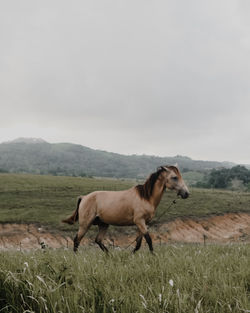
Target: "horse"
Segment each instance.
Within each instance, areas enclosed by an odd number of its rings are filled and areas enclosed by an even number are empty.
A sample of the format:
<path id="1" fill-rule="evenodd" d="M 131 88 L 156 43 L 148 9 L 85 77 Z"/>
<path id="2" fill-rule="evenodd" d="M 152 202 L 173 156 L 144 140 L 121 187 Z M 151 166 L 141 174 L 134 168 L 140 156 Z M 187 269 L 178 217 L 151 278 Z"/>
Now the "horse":
<path id="1" fill-rule="evenodd" d="M 121 191 L 95 191 L 78 198 L 76 211 L 68 218 L 61 221 L 65 223 L 72 224 L 79 220 L 79 228 L 74 240 L 74 250 L 76 253 L 81 240 L 89 229 L 91 225 L 98 225 L 99 231 L 95 239 L 95 241 L 104 252 L 108 252 L 107 248 L 102 241 L 108 229 L 109 225 L 124 226 L 129 226 L 136 225 L 138 229 L 139 233 L 136 239 L 136 245 L 133 251 L 134 253 L 140 249 L 143 237 L 144 237 L 152 254 L 153 250 L 152 240 L 147 228 L 147 224 L 151 221 L 162 198 L 163 194 L 166 189 L 175 190 L 178 195 L 185 199 L 189 197 L 189 191 L 181 175 L 179 169 L 175 166 L 168 165 L 158 167 L 156 171 L 150 175 L 144 184 L 140 184 L 129 189 Z"/>

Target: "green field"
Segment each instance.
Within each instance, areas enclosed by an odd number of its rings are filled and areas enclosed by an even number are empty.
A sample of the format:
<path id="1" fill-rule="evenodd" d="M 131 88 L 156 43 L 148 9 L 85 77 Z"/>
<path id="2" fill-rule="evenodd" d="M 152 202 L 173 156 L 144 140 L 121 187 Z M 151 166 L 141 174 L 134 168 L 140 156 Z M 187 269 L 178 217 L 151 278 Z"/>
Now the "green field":
<path id="1" fill-rule="evenodd" d="M 250 312 L 250 244 L 218 245 L 178 245 L 155 245 L 156 256 L 151 255 L 146 247 L 141 249 L 139 253 L 133 255 L 127 250 L 112 250 L 109 256 L 102 253 L 99 247 L 82 247 L 76 256 L 71 250 L 63 249 L 54 250 L 49 249 L 26 252 L 0 251 L 0 313 L 33 312 L 73 313 L 84 312 L 130 313 L 141 312 L 167 313 L 182 312 L 212 312 Z M 125 189 L 137 184 L 135 181 L 30 175 L 0 174 L 0 222 L 39 223 L 57 231 L 77 230 L 77 224 L 73 227 L 61 224 L 61 219 L 71 214 L 75 208 L 77 196 L 96 190 L 118 190 Z M 250 212 L 250 193 L 245 193 L 217 190 L 191 189 L 191 197 L 185 200 L 178 198 L 175 205 L 171 203 L 176 197 L 175 193 L 169 191 L 165 194 L 157 212 L 155 221 L 162 222 L 185 216 L 197 218 L 214 214 L 221 214 L 231 212 Z M 125 228 L 113 227 L 121 232 Z"/>
<path id="2" fill-rule="evenodd" d="M 249 312 L 250 308 L 250 246 L 245 244 L 220 246 L 216 245 L 207 246 L 193 245 L 172 245 L 157 247 L 155 256 L 151 255 L 146 248 L 137 254 L 133 255 L 128 251 L 114 251 L 108 256 L 102 253 L 99 248 L 81 248 L 78 254 L 74 255 L 72 251 L 64 250 L 42 250 L 24 253 L 20 252 L 0 252 L 0 312 L 8 313 L 13 312 L 55 312 L 72 313 L 89 312 L 108 312 L 132 313 L 139 312 L 170 313 L 181 312 L 185 313 L 194 312 L 218 313 L 239 312 Z"/>
<path id="3" fill-rule="evenodd" d="M 27 223 L 36 222 L 47 226 L 52 229 L 63 230 L 73 230 L 72 226 L 64 225 L 60 221 L 72 213 L 76 206 L 76 200 L 79 195 L 83 195 L 95 190 L 118 190 L 125 189 L 137 184 L 135 181 L 130 181 L 106 179 L 97 179 L 74 177 L 48 176 L 12 174 L 0 174 L 0 222 L 10 222 Z M 166 192 L 157 210 L 156 216 L 155 220 L 159 222 L 158 218 L 161 216 L 160 222 L 169 221 L 175 218 L 184 216 L 193 217 L 200 217 L 215 214 L 221 214 L 231 212 L 250 212 L 250 193 L 237 192 L 217 190 L 195 189 L 191 189 L 191 196 L 185 200 L 178 198 L 175 193 L 170 191 Z M 177 199 L 176 205 L 172 204 L 173 199 Z"/>

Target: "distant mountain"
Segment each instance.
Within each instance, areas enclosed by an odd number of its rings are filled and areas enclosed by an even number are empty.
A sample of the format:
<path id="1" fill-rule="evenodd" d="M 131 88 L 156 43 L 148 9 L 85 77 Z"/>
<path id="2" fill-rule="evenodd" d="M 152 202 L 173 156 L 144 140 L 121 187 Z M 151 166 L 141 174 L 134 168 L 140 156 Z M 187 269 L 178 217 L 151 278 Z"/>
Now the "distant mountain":
<path id="1" fill-rule="evenodd" d="M 31 138 L 33 137 L 27 138 L 22 137 L 15 139 L 11 141 L 5 142 L 3 143 L 21 143 L 32 144 L 43 143 L 47 143 L 46 141 L 40 138 Z"/>
<path id="2" fill-rule="evenodd" d="M 167 157 L 162 157 L 142 155 L 123 155 L 99 150 L 95 150 L 87 147 L 75 144 L 67 143 L 50 144 L 42 139 L 32 138 L 18 138 L 18 139 L 0 144 L 0 172 L 45 174 L 60 175 L 89 176 L 135 178 L 143 178 L 156 169 L 159 165 L 173 164 L 177 163 L 182 171 L 204 171 L 216 168 L 224 167 L 229 168 L 235 165 L 234 163 L 224 162 L 193 160 L 191 158 L 183 156 Z"/>

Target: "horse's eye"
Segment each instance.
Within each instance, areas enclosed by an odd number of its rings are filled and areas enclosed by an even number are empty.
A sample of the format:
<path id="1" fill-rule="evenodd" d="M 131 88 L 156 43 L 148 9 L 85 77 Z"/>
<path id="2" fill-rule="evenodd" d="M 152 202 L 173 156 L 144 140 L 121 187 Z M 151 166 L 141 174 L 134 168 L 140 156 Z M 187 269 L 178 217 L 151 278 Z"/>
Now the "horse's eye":
<path id="1" fill-rule="evenodd" d="M 174 181 L 178 181 L 178 177 L 176 176 L 174 177 L 172 177 L 173 182 Z"/>

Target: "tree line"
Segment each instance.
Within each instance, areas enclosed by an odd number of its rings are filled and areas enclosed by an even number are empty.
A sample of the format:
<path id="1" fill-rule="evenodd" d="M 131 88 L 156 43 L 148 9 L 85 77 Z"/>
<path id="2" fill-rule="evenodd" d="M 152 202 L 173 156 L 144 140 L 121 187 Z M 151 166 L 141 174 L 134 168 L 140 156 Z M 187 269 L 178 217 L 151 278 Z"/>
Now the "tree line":
<path id="1" fill-rule="evenodd" d="M 229 168 L 214 169 L 204 176 L 203 181 L 199 182 L 197 182 L 196 187 L 210 188 L 233 189 L 245 189 L 250 190 L 250 169 L 249 171 L 246 167 L 239 165 Z"/>

